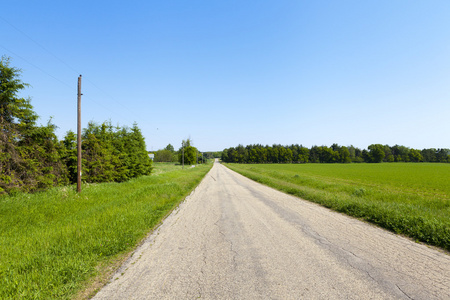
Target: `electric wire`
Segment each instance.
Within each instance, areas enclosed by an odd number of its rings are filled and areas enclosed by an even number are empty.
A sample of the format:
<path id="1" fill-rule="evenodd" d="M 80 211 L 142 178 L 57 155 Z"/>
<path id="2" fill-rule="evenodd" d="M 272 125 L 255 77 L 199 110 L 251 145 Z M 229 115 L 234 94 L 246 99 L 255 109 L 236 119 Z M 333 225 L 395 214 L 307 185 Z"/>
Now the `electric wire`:
<path id="1" fill-rule="evenodd" d="M 18 28 L 1 16 L 0 15 L 0 19 L 1 19 L 17 31 L 26 37 L 34 43 L 40 47 L 45 51 L 51 55 L 67 67 L 75 72 L 75 73 L 80 74 L 80 73 L 64 61 L 58 57 L 41 44 L 32 38 L 27 34 Z"/>
<path id="2" fill-rule="evenodd" d="M 74 87 L 54 76 L 43 69 L 14 52 L 0 44 L 0 47 L 4 49 L 16 57 L 24 61 L 43 73 L 57 81 L 63 85 L 71 89 L 73 91 Z M 89 95 L 83 95 L 83 97 L 91 101 L 106 110 L 114 114 L 118 114 L 102 104 L 88 96 Z"/>
<path id="3" fill-rule="evenodd" d="M 32 66 L 45 74 L 50 77 L 54 79 L 64 85 L 70 88 L 72 88 L 70 85 L 56 77 L 52 75 L 36 65 L 32 63 L 26 59 L 14 52 L 0 44 L 0 48 L 1 47 L 15 56 L 21 59 Z"/>
<path id="4" fill-rule="evenodd" d="M 35 40 L 23 31 L 1 16 L 0 15 L 0 19 L 1 19 L 10 26 L 27 38 L 46 52 L 50 54 L 54 58 L 71 70 L 77 74 L 77 75 L 81 73 L 63 60 L 57 56 L 41 44 Z M 139 119 L 143 119 L 137 115 L 126 106 L 112 97 L 112 96 L 102 89 L 96 84 L 91 80 L 85 76 L 83 76 L 83 79 L 90 83 L 90 84 L 101 92 L 111 100 L 117 104 L 118 104 L 124 108 L 135 117 Z M 3 46 L 1 44 L 0 46 L 15 56 L 21 59 L 50 77 L 58 81 L 64 85 L 72 89 L 72 86 L 62 81 L 24 58 Z M 86 98 L 92 101 L 103 108 L 115 114 L 115 112 L 101 104 L 89 97 L 82 95 Z"/>

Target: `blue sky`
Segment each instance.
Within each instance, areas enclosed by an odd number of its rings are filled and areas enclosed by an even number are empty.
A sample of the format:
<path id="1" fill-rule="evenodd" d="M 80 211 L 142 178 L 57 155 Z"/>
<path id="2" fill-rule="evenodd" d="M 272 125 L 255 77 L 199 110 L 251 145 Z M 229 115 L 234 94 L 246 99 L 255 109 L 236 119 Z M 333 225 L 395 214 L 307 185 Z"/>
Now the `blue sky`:
<path id="1" fill-rule="evenodd" d="M 220 150 L 240 144 L 302 144 L 306 146 L 340 144 L 365 148 L 372 143 L 399 144 L 414 148 L 450 148 L 450 1 L 149 1 L 28 1 L 16 0 L 3 3 L 0 12 L 0 53 L 12 57 L 11 65 L 23 69 L 22 80 L 32 85 L 21 94 L 30 97 L 42 124 L 52 116 L 61 139 L 69 129 L 76 131 L 76 88 L 78 75 L 83 74 L 82 91 L 83 128 L 90 121 L 101 122 L 109 120 L 114 124 L 131 126 L 136 121 L 146 140 L 148 150 L 162 149 L 169 143 L 179 148 L 182 140 L 189 137 L 200 151 Z"/>

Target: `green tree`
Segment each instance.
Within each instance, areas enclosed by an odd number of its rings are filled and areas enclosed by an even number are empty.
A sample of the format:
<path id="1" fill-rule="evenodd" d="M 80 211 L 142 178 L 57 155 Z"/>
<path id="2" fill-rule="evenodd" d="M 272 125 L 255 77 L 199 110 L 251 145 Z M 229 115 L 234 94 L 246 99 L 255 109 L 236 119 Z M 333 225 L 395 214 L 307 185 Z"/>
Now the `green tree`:
<path id="1" fill-rule="evenodd" d="M 326 146 L 322 146 L 320 147 L 319 148 L 319 161 L 322 163 L 334 163 L 338 161 L 339 159 L 339 153 L 333 150 L 333 149 Z"/>
<path id="2" fill-rule="evenodd" d="M 128 136 L 128 140 L 126 142 L 126 149 L 128 153 L 130 158 L 128 162 L 129 163 L 128 168 L 129 177 L 132 178 L 144 175 L 150 175 L 152 168 L 152 162 L 148 155 L 144 138 L 141 132 L 136 123 L 135 123 L 131 129 L 131 131 Z"/>
<path id="3" fill-rule="evenodd" d="M 221 156 L 221 160 L 224 162 L 229 162 L 228 151 L 228 149 L 224 149 L 222 152 Z"/>
<path id="4" fill-rule="evenodd" d="M 69 181 L 67 168 L 63 160 L 65 153 L 65 149 L 62 144 L 58 141 L 56 134 L 54 132 L 56 127 L 50 120 L 46 126 L 32 126 L 23 134 L 22 138 L 19 142 L 21 152 L 27 164 L 27 169 L 32 171 L 29 177 L 34 179 L 28 182 L 28 190 L 35 191 L 44 190 L 53 186 L 68 184 Z"/>
<path id="5" fill-rule="evenodd" d="M 341 147 L 340 147 L 338 151 L 339 151 L 339 156 L 341 164 L 342 163 L 349 163 L 351 162 L 350 153 L 349 149 L 347 147 L 343 146 Z"/>
<path id="6" fill-rule="evenodd" d="M 261 161 L 261 157 L 260 157 L 258 152 L 258 148 L 253 147 L 250 149 L 248 149 L 248 157 L 249 163 L 260 163 Z"/>
<path id="7" fill-rule="evenodd" d="M 306 147 L 300 146 L 298 149 L 298 162 L 301 163 L 307 163 L 309 160 L 309 149 Z"/>
<path id="8" fill-rule="evenodd" d="M 421 162 L 423 161 L 423 157 L 420 151 L 421 150 L 411 149 L 410 148 L 409 154 L 409 158 L 411 162 Z"/>
<path id="9" fill-rule="evenodd" d="M 433 148 L 428 148 L 430 149 L 424 149 L 421 151 L 422 157 L 423 155 L 423 160 L 426 162 L 435 162 L 437 161 L 436 156 L 437 150 Z"/>
<path id="10" fill-rule="evenodd" d="M 110 122 L 105 122 L 101 125 L 98 125 L 93 122 L 89 122 L 88 127 L 83 130 L 82 143 L 83 155 L 83 173 L 82 180 L 88 182 L 100 182 L 123 181 L 140 176 L 150 174 L 152 167 L 152 162 L 147 153 L 145 142 L 140 130 L 135 123 L 131 129 L 126 127 L 122 128 L 118 127 L 114 128 Z"/>
<path id="11" fill-rule="evenodd" d="M 177 161 L 177 156 L 174 156 L 174 153 L 169 150 L 165 149 L 161 149 L 163 150 L 159 150 L 154 153 L 155 154 L 154 161 L 157 162 L 173 162 Z"/>
<path id="12" fill-rule="evenodd" d="M 175 152 L 174 147 L 170 144 L 169 144 L 163 149 L 166 150 L 167 150 L 171 152 Z"/>
<path id="13" fill-rule="evenodd" d="M 68 172 L 69 181 L 72 183 L 76 183 L 77 181 L 77 138 L 76 134 L 72 131 L 68 131 L 62 142 L 65 149 L 63 160 L 67 166 Z"/>
<path id="14" fill-rule="evenodd" d="M 315 146 L 312 146 L 309 152 L 309 161 L 312 163 L 316 163 L 320 162 L 320 154 L 321 150 L 319 146 L 313 145 Z"/>
<path id="15" fill-rule="evenodd" d="M 83 130 L 82 141 L 82 180 L 86 182 L 105 182 L 120 181 L 130 178 L 119 173 L 121 169 L 122 163 L 115 151 L 112 141 L 112 136 L 107 136 L 107 127 L 104 122 L 101 127 L 93 122 L 89 122 L 87 128 Z"/>
<path id="16" fill-rule="evenodd" d="M 18 97 L 18 92 L 24 89 L 27 85 L 18 78 L 22 70 L 9 66 L 9 58 L 3 56 L 0 62 L 0 193 L 4 192 L 19 191 L 23 185 L 27 173 L 26 164 L 19 148 L 18 143 L 22 138 L 22 134 L 21 130 L 27 123 L 34 122 L 37 118 L 32 109 L 29 99 L 21 98 Z"/>
<path id="17" fill-rule="evenodd" d="M 399 145 L 394 145 L 391 149 L 392 154 L 394 157 L 394 161 L 397 162 L 408 162 L 410 161 L 409 157 L 409 153 L 410 149 L 407 147 Z"/>
<path id="18" fill-rule="evenodd" d="M 384 147 L 383 145 L 379 144 L 372 144 L 368 146 L 369 153 L 368 154 L 370 161 L 368 162 L 378 163 L 382 162 L 385 156 Z"/>
<path id="19" fill-rule="evenodd" d="M 184 162 L 185 165 L 192 165 L 196 164 L 197 157 L 198 153 L 197 149 L 191 145 L 192 140 L 189 137 L 187 140 L 183 140 L 182 143 L 182 147 L 178 150 L 179 156 L 179 160 L 180 164 Z"/>
<path id="20" fill-rule="evenodd" d="M 38 126 L 36 122 L 38 117 L 34 111 L 29 99 L 18 97 L 19 92 L 28 86 L 19 79 L 21 70 L 10 66 L 10 58 L 2 57 L 0 61 L 0 193 L 20 191 L 38 191 L 54 185 L 67 183 L 67 169 L 61 160 L 64 150 L 54 133 L 56 126 L 49 121 L 46 126 Z"/>
<path id="21" fill-rule="evenodd" d="M 384 145 L 384 148 L 385 156 L 383 160 L 385 162 L 394 162 L 395 160 L 394 155 L 393 155 L 391 147 L 388 145 Z"/>
<path id="22" fill-rule="evenodd" d="M 449 162 L 448 158 L 449 158 L 450 153 L 450 149 L 442 148 L 440 149 L 438 149 L 436 153 L 436 160 L 439 162 Z"/>

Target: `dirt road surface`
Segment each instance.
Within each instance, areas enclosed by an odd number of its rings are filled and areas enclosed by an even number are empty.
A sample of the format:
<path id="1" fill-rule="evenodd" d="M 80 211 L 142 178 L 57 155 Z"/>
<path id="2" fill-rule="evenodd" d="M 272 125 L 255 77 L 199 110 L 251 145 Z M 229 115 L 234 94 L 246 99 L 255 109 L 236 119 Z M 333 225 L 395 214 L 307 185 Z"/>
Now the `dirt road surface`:
<path id="1" fill-rule="evenodd" d="M 444 253 L 308 202 L 279 192 L 254 182 L 216 163 L 210 172 L 196 189 L 135 252 L 94 299 L 428 299 L 450 299 L 450 256 Z"/>

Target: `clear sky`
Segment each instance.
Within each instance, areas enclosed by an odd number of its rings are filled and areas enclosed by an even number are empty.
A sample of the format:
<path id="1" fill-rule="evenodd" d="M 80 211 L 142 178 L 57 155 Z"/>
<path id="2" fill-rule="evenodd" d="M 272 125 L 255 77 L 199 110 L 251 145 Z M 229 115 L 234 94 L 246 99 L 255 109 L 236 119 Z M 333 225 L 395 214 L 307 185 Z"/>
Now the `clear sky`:
<path id="1" fill-rule="evenodd" d="M 68 130 L 76 131 L 76 110 L 77 76 L 82 73 L 82 110 L 83 128 L 90 121 L 101 122 L 109 120 L 114 124 L 131 126 L 136 121 L 146 140 L 148 150 L 158 150 L 170 143 L 176 148 L 180 148 L 182 139 L 190 138 L 200 151 L 214 151 L 242 144 L 302 144 L 306 146 L 340 144 L 364 148 L 373 143 L 398 144 L 414 148 L 450 148 L 450 1 L 374 1 L 263 1 L 201 1 L 197 0 L 183 1 L 32 1 L 15 0 L 2 2 L 0 10 L 0 53 L 12 57 L 11 65 L 23 69 L 22 80 L 32 85 L 21 94 L 29 97 L 43 125 L 52 116 L 61 139 Z"/>

